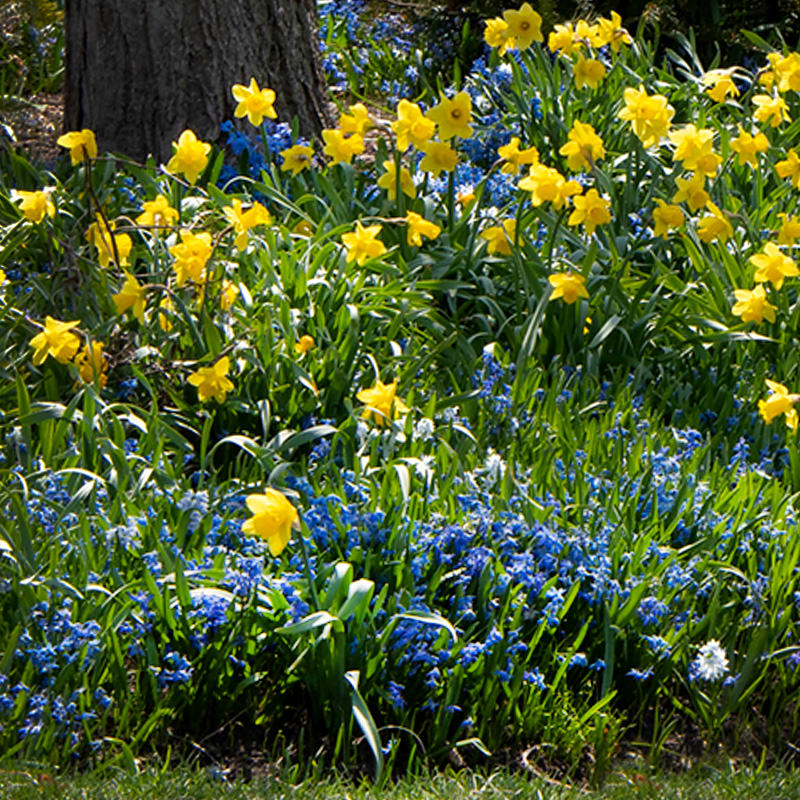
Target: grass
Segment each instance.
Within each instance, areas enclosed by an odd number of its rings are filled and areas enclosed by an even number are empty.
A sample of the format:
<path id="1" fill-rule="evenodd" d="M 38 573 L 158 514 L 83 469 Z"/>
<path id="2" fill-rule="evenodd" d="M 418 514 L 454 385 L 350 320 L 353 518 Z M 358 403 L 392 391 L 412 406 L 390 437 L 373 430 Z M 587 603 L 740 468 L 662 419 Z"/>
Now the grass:
<path id="1" fill-rule="evenodd" d="M 359 784 L 327 778 L 305 781 L 295 786 L 276 777 L 229 782 L 212 777 L 207 773 L 182 770 L 143 773 L 139 775 L 115 774 L 54 776 L 47 771 L 29 767 L 0 773 L 0 792 L 5 800 L 143 800 L 150 798 L 161 800 L 217 800 L 222 797 L 232 800 L 309 800 L 316 797 L 331 800 L 359 800 L 378 796 L 383 800 L 460 800 L 470 798 L 486 800 L 580 800 L 690 800 L 795 800 L 800 794 L 800 775 L 780 769 L 763 770 L 759 772 L 720 770 L 709 767 L 678 775 L 650 775 L 628 769 L 610 773 L 603 789 L 559 786 L 535 776 L 499 771 L 488 773 L 447 771 L 402 780 L 377 790 L 367 782 Z"/>

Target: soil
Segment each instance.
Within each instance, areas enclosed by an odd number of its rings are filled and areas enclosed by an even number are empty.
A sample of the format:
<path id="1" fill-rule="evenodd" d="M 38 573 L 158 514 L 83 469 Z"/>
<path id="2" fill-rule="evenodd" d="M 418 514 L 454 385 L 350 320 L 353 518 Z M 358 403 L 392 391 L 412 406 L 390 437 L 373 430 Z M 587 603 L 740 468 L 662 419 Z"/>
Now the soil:
<path id="1" fill-rule="evenodd" d="M 27 153 L 32 161 L 51 163 L 63 152 L 56 142 L 63 131 L 63 96 L 59 94 L 38 94 L 31 97 L 9 109 L 0 110 L 0 140 L 10 143 L 12 147 L 21 148 Z"/>

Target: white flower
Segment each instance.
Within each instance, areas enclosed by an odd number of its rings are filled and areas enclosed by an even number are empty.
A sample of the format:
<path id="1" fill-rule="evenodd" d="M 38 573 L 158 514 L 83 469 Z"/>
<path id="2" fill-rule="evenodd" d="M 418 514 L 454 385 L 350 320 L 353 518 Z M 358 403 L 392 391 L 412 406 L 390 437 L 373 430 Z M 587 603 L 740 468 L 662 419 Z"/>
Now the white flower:
<path id="1" fill-rule="evenodd" d="M 427 441 L 432 438 L 435 428 L 433 420 L 426 417 L 423 417 L 414 424 L 412 439 L 415 440 Z"/>
<path id="2" fill-rule="evenodd" d="M 712 639 L 702 646 L 694 663 L 695 668 L 698 678 L 705 681 L 714 681 L 719 679 L 729 671 L 729 664 L 725 652 L 717 640 Z"/>
<path id="3" fill-rule="evenodd" d="M 485 476 L 487 481 L 490 485 L 496 482 L 498 479 L 502 479 L 506 466 L 504 461 L 501 456 L 492 449 L 490 449 L 487 456 L 484 469 Z"/>

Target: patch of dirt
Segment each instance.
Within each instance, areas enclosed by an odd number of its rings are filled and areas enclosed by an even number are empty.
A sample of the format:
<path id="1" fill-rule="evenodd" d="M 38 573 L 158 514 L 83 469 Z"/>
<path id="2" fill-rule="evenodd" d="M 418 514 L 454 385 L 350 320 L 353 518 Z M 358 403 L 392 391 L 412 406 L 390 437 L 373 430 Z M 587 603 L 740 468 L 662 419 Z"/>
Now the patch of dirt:
<path id="1" fill-rule="evenodd" d="M 0 119 L 3 125 L 2 138 L 10 141 L 11 147 L 21 147 L 26 151 L 32 161 L 39 160 L 46 163 L 54 161 L 63 151 L 56 143 L 63 130 L 63 94 L 40 94 L 29 97 L 10 108 L 3 109 Z"/>

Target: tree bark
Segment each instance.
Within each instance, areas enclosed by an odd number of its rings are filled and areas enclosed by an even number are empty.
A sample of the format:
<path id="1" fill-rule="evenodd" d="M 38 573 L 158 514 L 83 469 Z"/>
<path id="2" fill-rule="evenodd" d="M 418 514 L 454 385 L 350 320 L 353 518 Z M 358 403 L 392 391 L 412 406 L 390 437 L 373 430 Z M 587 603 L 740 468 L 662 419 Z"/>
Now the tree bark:
<path id="1" fill-rule="evenodd" d="M 297 115 L 301 134 L 311 138 L 329 123 L 324 81 L 320 66 L 315 0 L 66 0 L 66 44 L 65 125 L 67 130 L 93 129 L 101 151 L 116 151 L 140 160 L 151 154 L 162 162 L 171 156 L 171 143 L 188 127 L 202 140 L 217 140 L 220 122 L 232 118 L 236 103 L 230 91 L 235 83 L 247 85 L 254 76 L 260 87 L 273 88 L 278 96 L 275 105 L 279 120 L 289 122 Z"/>

